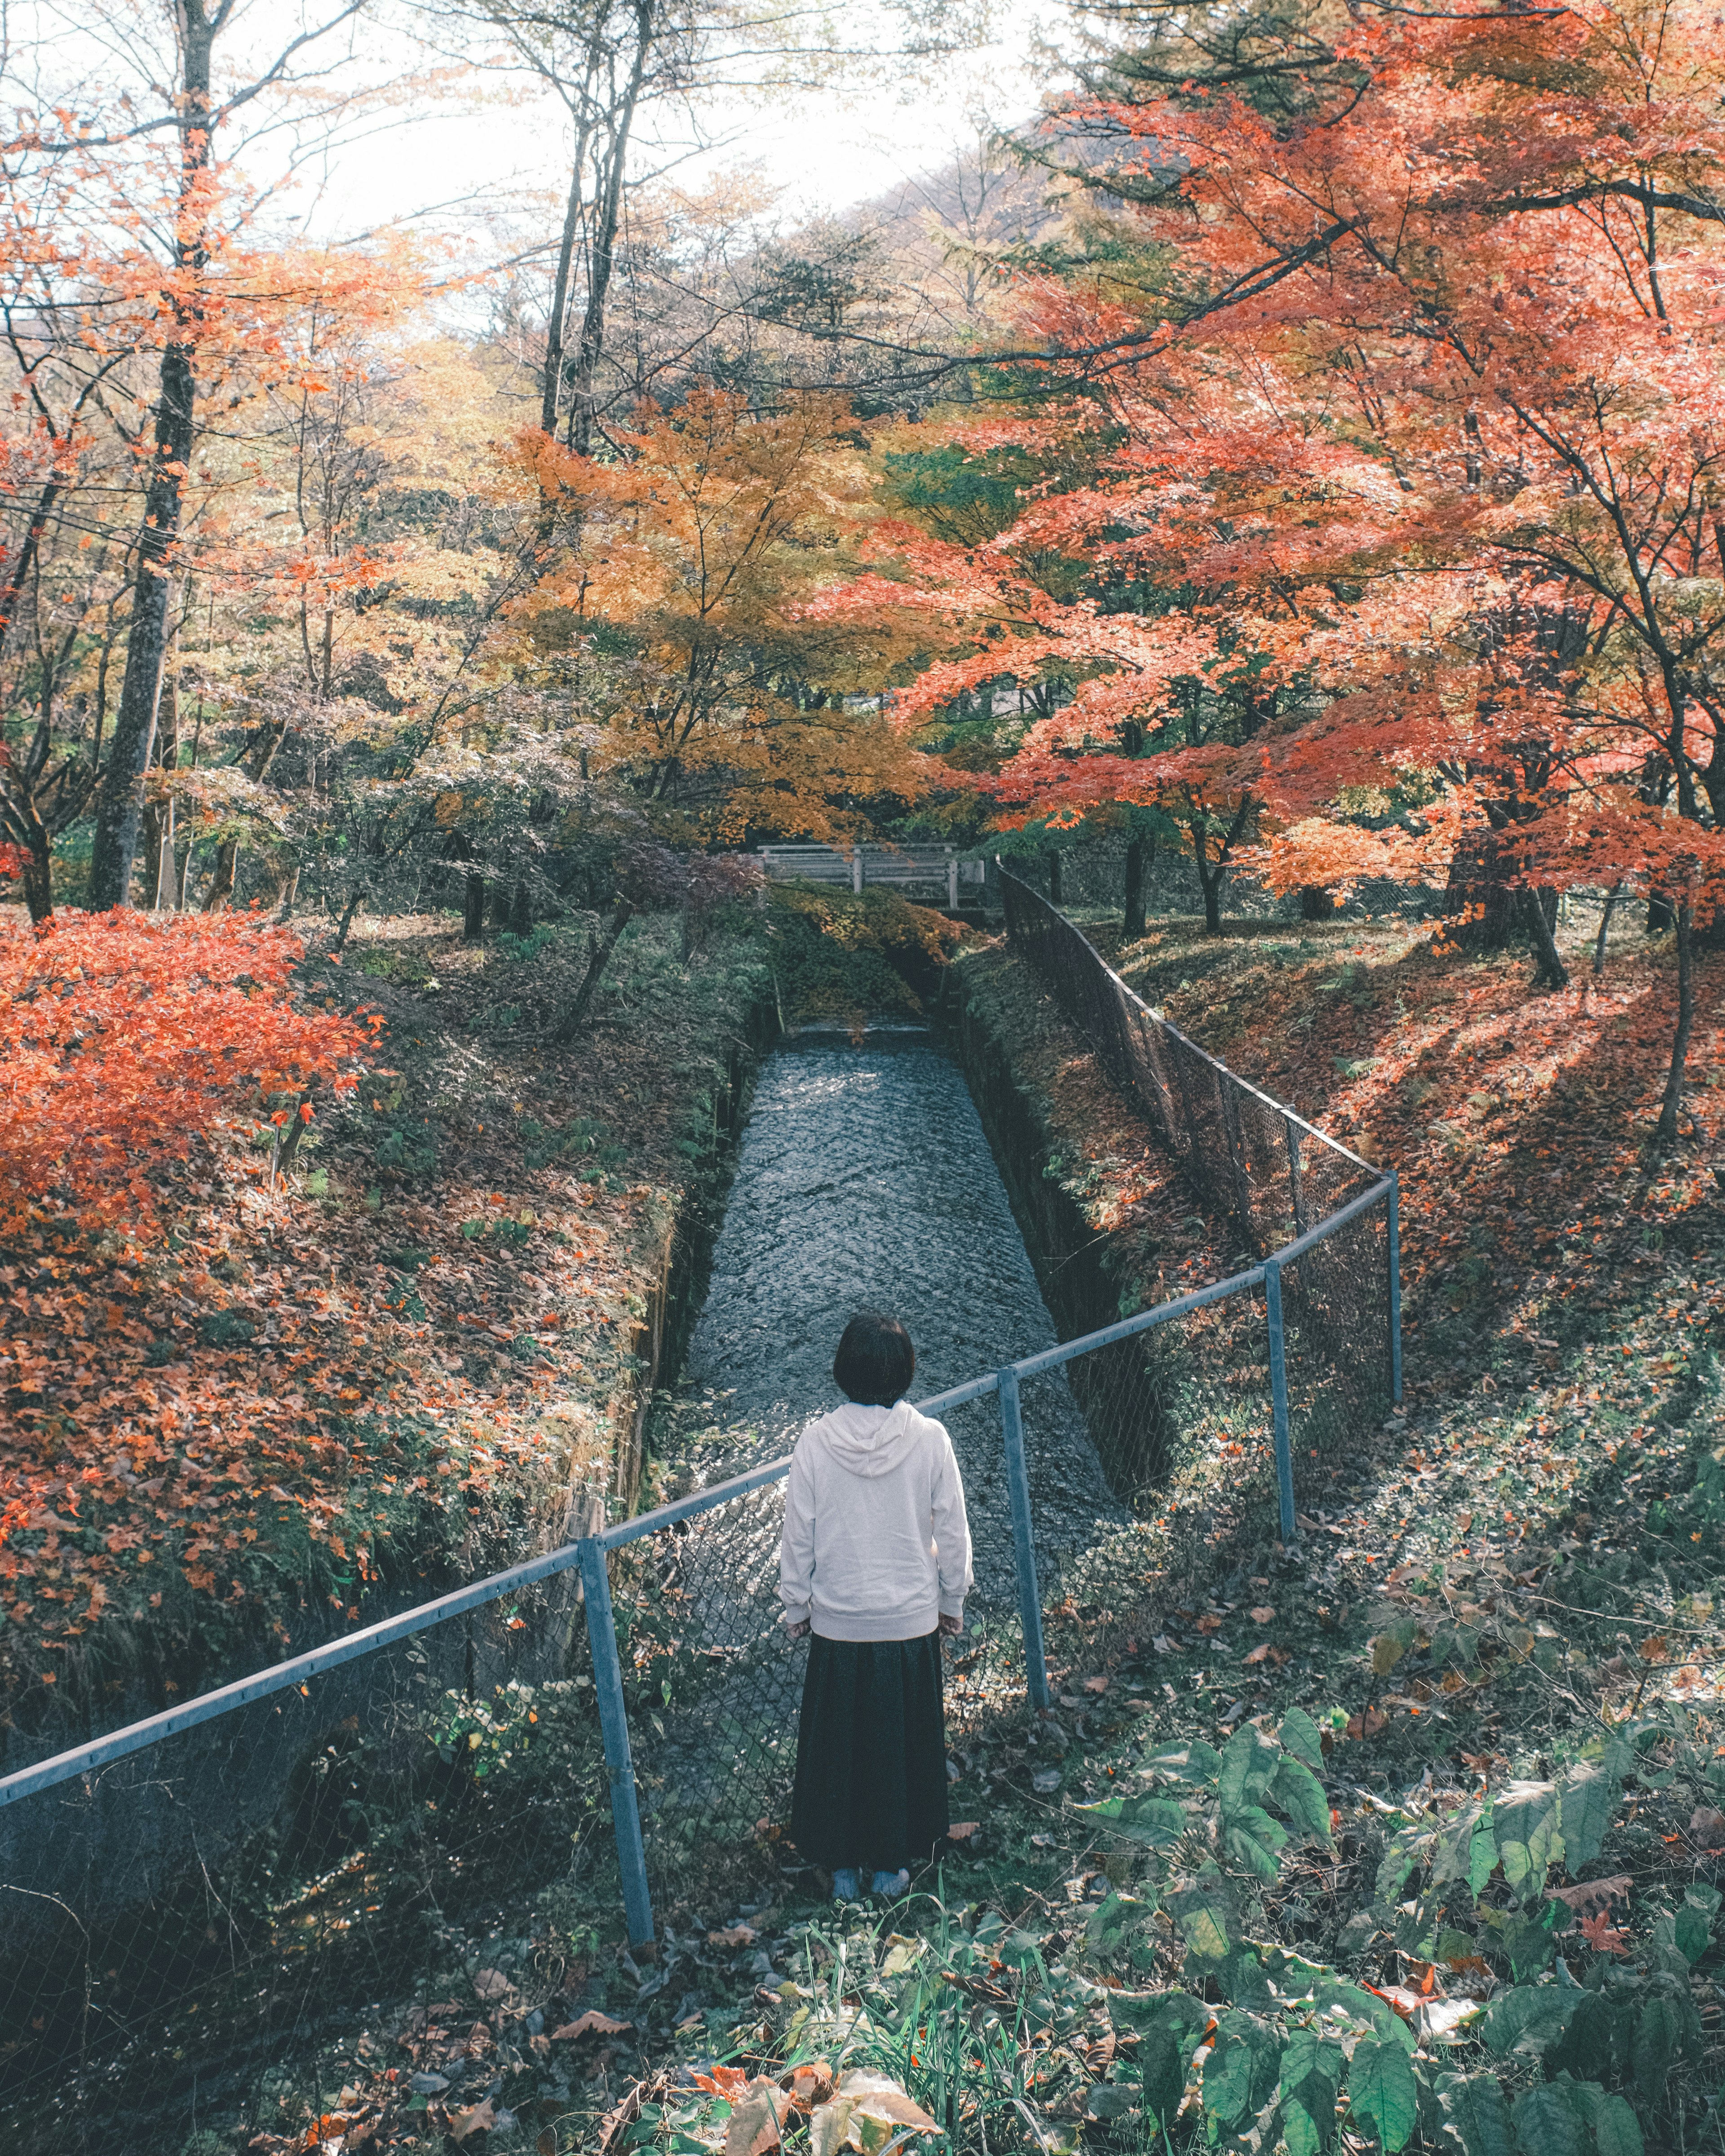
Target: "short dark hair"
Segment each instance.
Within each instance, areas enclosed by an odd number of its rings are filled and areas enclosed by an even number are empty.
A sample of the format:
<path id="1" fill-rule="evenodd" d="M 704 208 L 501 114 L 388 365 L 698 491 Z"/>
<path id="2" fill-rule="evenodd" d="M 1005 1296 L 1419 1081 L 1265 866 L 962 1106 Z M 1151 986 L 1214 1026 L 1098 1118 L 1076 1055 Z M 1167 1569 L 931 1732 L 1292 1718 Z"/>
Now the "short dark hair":
<path id="1" fill-rule="evenodd" d="M 832 1372 L 836 1383 L 854 1404 L 891 1406 L 902 1398 L 912 1379 L 916 1364 L 914 1348 L 907 1332 L 900 1321 L 879 1312 L 866 1310 L 855 1314 L 848 1323 L 835 1354 Z"/>

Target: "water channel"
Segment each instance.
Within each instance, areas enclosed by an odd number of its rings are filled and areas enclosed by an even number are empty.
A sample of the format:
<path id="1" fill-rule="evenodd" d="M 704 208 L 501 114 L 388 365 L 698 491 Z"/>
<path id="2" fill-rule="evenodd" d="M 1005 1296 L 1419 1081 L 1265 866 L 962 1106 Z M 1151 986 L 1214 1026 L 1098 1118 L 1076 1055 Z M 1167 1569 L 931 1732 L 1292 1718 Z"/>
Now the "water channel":
<path id="1" fill-rule="evenodd" d="M 684 1426 L 705 1429 L 686 1454 L 707 1482 L 787 1452 L 804 1422 L 840 1400 L 829 1369 L 839 1333 L 853 1311 L 875 1306 L 902 1318 L 918 1350 L 913 1398 L 924 1398 L 1055 1343 L 1058 1335 L 963 1072 L 928 1031 L 872 1029 L 859 1045 L 841 1034 L 803 1034 L 772 1054 L 760 1074 L 685 1369 Z M 664 1563 L 660 1584 L 706 1650 L 731 1666 L 695 1706 L 639 1732 L 649 1830 L 663 1876 L 678 1841 L 670 1819 L 711 1821 L 773 1808 L 787 1781 L 803 1656 L 778 1630 L 777 1563 L 783 1491 L 778 1485 L 698 1521 Z M 996 1400 L 987 1397 L 947 1414 L 966 1490 L 977 1576 L 968 1634 L 949 1662 L 950 1717 L 958 1722 L 1004 1687 L 1022 1693 L 1011 1527 Z M 1064 1565 L 1126 1514 L 1109 1488 L 1077 1404 L 1062 1378 L 1040 1383 L 1025 1439 L 1044 1599 L 1057 1596 Z"/>

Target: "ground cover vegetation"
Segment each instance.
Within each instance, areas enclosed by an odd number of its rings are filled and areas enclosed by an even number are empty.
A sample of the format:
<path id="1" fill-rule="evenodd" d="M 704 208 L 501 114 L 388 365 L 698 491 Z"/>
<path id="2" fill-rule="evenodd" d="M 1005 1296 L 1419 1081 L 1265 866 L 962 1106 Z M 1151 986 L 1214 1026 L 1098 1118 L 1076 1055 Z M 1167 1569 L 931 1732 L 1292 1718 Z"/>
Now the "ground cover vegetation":
<path id="1" fill-rule="evenodd" d="M 1200 1041 L 1403 1176 L 1409 1388 L 1405 1411 L 1301 1467 L 1301 1540 L 1282 1548 L 1231 1502 L 1240 1455 L 1200 1428 L 1120 1562 L 1059 1613 L 1057 1710 L 1004 1717 L 953 1759 L 964 1825 L 938 1871 L 883 1921 L 834 1917 L 768 1829 L 741 1867 L 757 1898 L 673 1904 L 653 1958 L 629 1956 L 598 1864 L 513 1906 L 459 1901 L 425 1938 L 418 2004 L 382 2008 L 315 2088 L 288 2066 L 258 2092 L 259 2146 L 498 2144 L 647 2148 L 1162 2148 L 1702 2150 L 1721 2138 L 1717 1322 L 1720 829 L 1717 27 L 1702 9 L 1081 8 L 1075 95 L 880 228 L 779 233 L 744 184 L 697 201 L 633 178 L 641 116 L 726 77 L 826 65 L 803 25 L 661 8 L 418 13 L 414 80 L 341 44 L 341 4 L 267 50 L 229 6 L 193 0 L 114 38 L 100 80 L 19 27 L 5 143 L 0 821 L 21 904 L 4 934 L 0 1645 L 13 1727 L 42 1743 L 493 1565 L 640 1483 L 643 1335 L 678 1227 L 710 1203 L 760 1026 L 924 1007 L 957 932 L 896 897 L 762 891 L 737 852 L 762 839 L 937 834 L 1052 858 L 1100 829 L 1129 842 L 1118 967 Z M 568 200 L 492 278 L 485 332 L 449 327 L 433 251 L 394 239 L 320 249 L 280 215 L 274 179 L 391 101 L 448 95 L 449 57 L 561 97 L 571 123 Z M 1063 1190 L 1105 1242 L 1120 1308 L 1157 1300 L 1235 1261 L 1036 987 L 994 950 L 963 964 L 1011 1029 Z M 575 1681 L 490 1700 L 452 1692 L 429 1738 L 449 1789 L 548 1809 L 571 1777 L 592 1848 L 591 1701 Z M 1341 899 L 1388 879 L 1442 892 L 1439 925 L 1332 920 Z M 638 1689 L 687 1676 L 647 1594 L 621 1599 Z M 1191 863 L 1203 921 L 1147 918 L 1144 867 L 1158 849 Z M 1230 923 L 1230 877 L 1245 866 L 1300 903 L 1300 926 Z"/>

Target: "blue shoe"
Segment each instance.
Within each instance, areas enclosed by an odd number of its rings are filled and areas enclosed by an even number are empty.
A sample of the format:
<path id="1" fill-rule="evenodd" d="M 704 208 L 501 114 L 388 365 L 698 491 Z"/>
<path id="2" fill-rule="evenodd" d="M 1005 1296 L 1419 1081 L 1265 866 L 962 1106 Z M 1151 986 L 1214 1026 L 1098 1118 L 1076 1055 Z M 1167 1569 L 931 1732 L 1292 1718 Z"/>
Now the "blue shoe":
<path id="1" fill-rule="evenodd" d="M 859 1876 L 856 1869 L 834 1870 L 833 1876 L 834 1900 L 842 1902 L 856 1902 L 859 1898 Z"/>
<path id="2" fill-rule="evenodd" d="M 873 1876 L 870 1889 L 875 1897 L 896 1901 L 907 1892 L 910 1882 L 910 1876 L 907 1868 L 893 1872 L 877 1871 Z"/>

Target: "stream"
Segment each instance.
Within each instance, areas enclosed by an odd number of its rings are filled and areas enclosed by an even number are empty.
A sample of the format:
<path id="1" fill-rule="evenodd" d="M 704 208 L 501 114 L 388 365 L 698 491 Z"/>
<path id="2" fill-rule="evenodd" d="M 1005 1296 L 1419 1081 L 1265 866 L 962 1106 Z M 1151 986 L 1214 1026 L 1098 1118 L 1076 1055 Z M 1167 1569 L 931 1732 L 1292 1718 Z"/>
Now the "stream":
<path id="1" fill-rule="evenodd" d="M 686 1366 L 683 1414 L 696 1480 L 708 1483 L 788 1452 L 803 1423 L 839 1402 L 830 1363 L 843 1326 L 857 1308 L 879 1307 L 906 1322 L 918 1353 L 912 1399 L 924 1398 L 1057 1342 L 1057 1334 L 962 1071 L 926 1030 L 871 1030 L 859 1046 L 842 1034 L 804 1034 L 773 1053 L 760 1074 Z M 663 1878 L 690 1841 L 783 1808 L 805 1650 L 785 1641 L 778 1624 L 777 1563 L 783 1492 L 779 1484 L 697 1518 L 651 1555 L 659 1598 L 720 1673 L 636 1733 L 652 1869 Z M 964 1637 L 948 1651 L 949 1722 L 957 1725 L 1006 1690 L 1022 1692 L 1011 1526 L 996 1399 L 988 1396 L 946 1414 L 965 1486 L 976 1577 Z M 1076 1402 L 1059 1376 L 1040 1383 L 1025 1424 L 1028 1464 L 1043 1599 L 1056 1597 L 1063 1564 L 1127 1513 L 1110 1491 Z"/>

